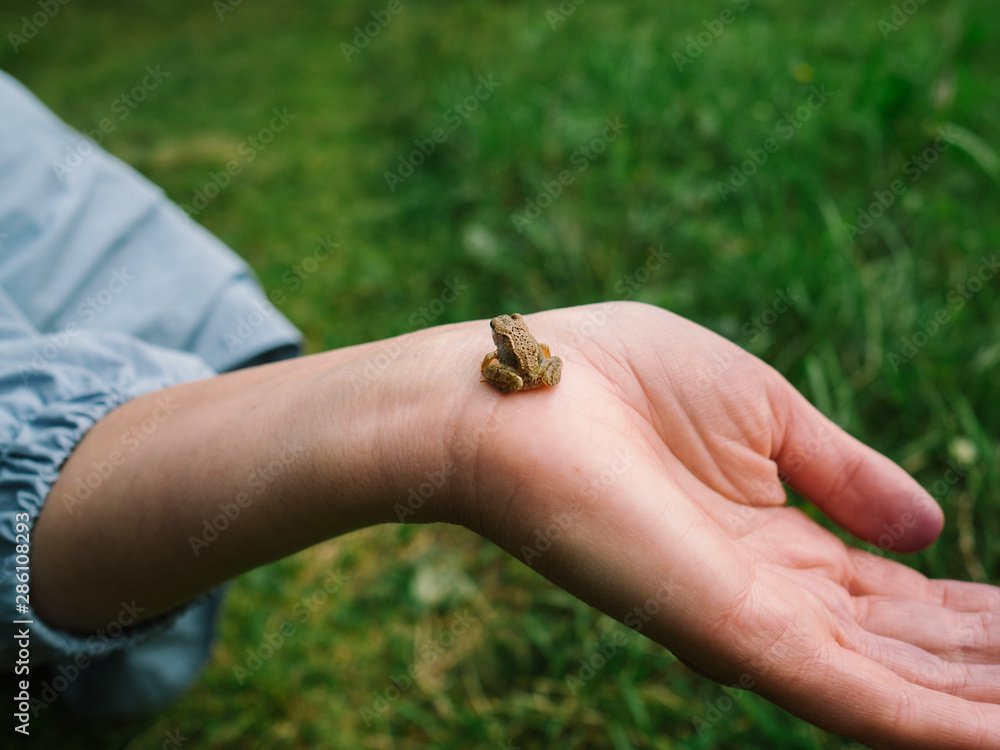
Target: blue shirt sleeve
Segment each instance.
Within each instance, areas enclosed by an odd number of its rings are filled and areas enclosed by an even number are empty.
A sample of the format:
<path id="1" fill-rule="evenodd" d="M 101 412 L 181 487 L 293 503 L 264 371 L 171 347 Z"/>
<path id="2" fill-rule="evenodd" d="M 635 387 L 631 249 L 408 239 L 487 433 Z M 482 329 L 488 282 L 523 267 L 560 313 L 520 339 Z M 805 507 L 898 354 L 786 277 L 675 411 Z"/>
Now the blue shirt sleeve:
<path id="1" fill-rule="evenodd" d="M 161 190 L 128 166 L 62 122 L 17 81 L 0 71 L 0 284 L 21 313 L 39 332 L 56 332 L 71 326 L 90 331 L 117 331 L 166 348 L 194 352 L 220 373 L 243 366 L 250 361 L 269 361 L 296 355 L 301 335 L 262 292 L 247 263 L 165 197 Z"/>
<path id="2" fill-rule="evenodd" d="M 51 627 L 33 613 L 29 594 L 18 599 L 19 576 L 30 553 L 30 532 L 45 502 L 85 503 L 104 476 L 115 468 L 109 461 L 101 465 L 66 499 L 49 496 L 64 461 L 91 427 L 113 409 L 135 397 L 173 385 L 214 375 L 214 371 L 194 355 L 151 345 L 127 335 L 111 332 L 64 331 L 50 335 L 37 334 L 0 288 L 0 604 L 8 615 L 5 622 L 28 621 L 12 627 L 30 631 L 30 667 L 49 664 L 56 668 L 48 682 L 35 684 L 35 708 L 40 710 L 63 696 L 66 703 L 91 715 L 131 713 L 155 705 L 177 694 L 192 680 L 207 655 L 219 594 L 208 595 L 166 616 L 136 625 L 142 602 L 123 602 L 118 617 L 95 634 L 81 636 Z M 12 672 L 19 657 L 19 643 L 11 637 L 0 640 L 0 659 Z M 123 460 L 140 445 L 139 437 L 125 434 L 117 451 Z M 140 662 L 142 670 L 127 668 Z M 164 414 L 172 408 L 166 399 Z"/>
<path id="3" fill-rule="evenodd" d="M 30 607 L 18 613 L 20 528 L 31 529 L 45 502 L 86 502 L 88 486 L 79 487 L 69 499 L 48 496 L 63 463 L 92 425 L 129 399 L 176 384 L 257 363 L 296 356 L 302 337 L 265 296 L 245 262 L 191 219 L 142 176 L 64 124 L 22 86 L 0 70 L 0 604 L 6 635 L 0 639 L 0 661 L 9 675 L 22 657 L 18 629 L 29 629 L 31 712 L 36 716 L 56 702 L 90 717 L 117 717 L 148 710 L 174 699 L 191 683 L 209 656 L 222 591 L 217 589 L 160 618 L 134 625 L 142 602 L 123 602 L 118 616 L 98 632 L 84 637 L 55 628 L 36 617 Z M 95 484 L 110 467 L 102 464 L 86 480 Z M 132 444 L 125 435 L 119 452 L 127 457 Z"/>

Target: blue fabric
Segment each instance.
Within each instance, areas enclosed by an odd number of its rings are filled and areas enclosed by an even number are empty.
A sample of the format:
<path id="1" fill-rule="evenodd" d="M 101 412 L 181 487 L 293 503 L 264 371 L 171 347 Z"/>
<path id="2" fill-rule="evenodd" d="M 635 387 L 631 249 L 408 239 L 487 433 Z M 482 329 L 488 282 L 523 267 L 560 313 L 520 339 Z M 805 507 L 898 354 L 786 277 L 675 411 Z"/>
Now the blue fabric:
<path id="1" fill-rule="evenodd" d="M 176 697 L 195 677 L 209 653 L 221 591 L 215 591 L 157 620 L 133 626 L 134 606 L 126 601 L 118 620 L 98 635 L 81 636 L 50 627 L 30 611 L 15 612 L 18 521 L 33 526 L 53 484 L 64 461 L 91 426 L 116 407 L 137 396 L 246 365 L 298 354 L 301 335 L 267 300 L 245 262 L 189 218 L 148 181 L 62 123 L 16 81 L 0 71 L 0 607 L 8 630 L 13 620 L 29 620 L 33 708 L 36 712 L 57 701 L 90 716 L 118 716 L 149 709 Z M 0 663 L 12 672 L 18 647 L 10 632 L 0 640 Z M 39 667 L 48 664 L 49 680 L 39 680 Z"/>

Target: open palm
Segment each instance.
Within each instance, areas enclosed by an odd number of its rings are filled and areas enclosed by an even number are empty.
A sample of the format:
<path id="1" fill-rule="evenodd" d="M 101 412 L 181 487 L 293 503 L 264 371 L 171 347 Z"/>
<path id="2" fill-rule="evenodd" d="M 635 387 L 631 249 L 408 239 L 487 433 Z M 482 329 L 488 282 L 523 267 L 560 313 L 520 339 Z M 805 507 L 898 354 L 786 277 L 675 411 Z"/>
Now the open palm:
<path id="1" fill-rule="evenodd" d="M 1000 589 L 957 581 L 931 581 L 905 566 L 847 546 L 795 508 L 786 507 L 783 481 L 794 487 L 846 530 L 887 550 L 912 551 L 930 544 L 940 532 L 943 516 L 933 500 L 897 465 L 853 439 L 820 414 L 770 367 L 705 329 L 656 307 L 618 302 L 611 306 L 572 308 L 527 317 L 531 331 L 565 361 L 560 385 L 505 396 L 480 383 L 464 413 L 473 417 L 459 437 L 468 482 L 455 485 L 469 499 L 460 519 L 569 591 L 667 647 L 695 671 L 725 683 L 751 689 L 812 723 L 878 747 L 1000 748 Z"/>

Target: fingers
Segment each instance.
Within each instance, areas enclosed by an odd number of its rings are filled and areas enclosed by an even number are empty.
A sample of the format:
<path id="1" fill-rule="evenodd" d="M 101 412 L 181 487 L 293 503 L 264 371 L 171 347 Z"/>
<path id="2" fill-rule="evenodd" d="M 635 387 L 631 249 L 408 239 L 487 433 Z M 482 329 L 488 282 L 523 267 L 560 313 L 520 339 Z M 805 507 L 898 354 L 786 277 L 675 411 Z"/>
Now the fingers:
<path id="1" fill-rule="evenodd" d="M 890 638 L 865 633 L 858 641 L 850 643 L 852 650 L 888 668 L 907 681 L 915 685 L 975 702 L 996 704 L 1000 703 L 1000 666 L 994 665 L 955 663 L 930 654 L 917 646 Z"/>
<path id="2" fill-rule="evenodd" d="M 930 580 L 906 566 L 856 550 L 851 550 L 852 575 L 846 586 L 852 595 L 849 606 L 854 620 L 866 630 L 874 634 L 904 641 L 948 661 L 984 664 L 1000 664 L 1000 589 L 989 585 L 947 580 Z"/>
<path id="3" fill-rule="evenodd" d="M 943 525 L 943 514 L 932 498 L 899 466 L 846 433 L 825 417 L 784 380 L 779 378 L 771 389 L 771 400 L 776 420 L 771 458 L 777 463 L 781 477 L 838 524 L 858 537 L 886 550 L 911 551 L 923 548 L 937 538 Z"/>
<path id="4" fill-rule="evenodd" d="M 937 605 L 916 601 L 885 597 L 863 597 L 855 600 L 855 620 L 864 630 L 876 637 L 891 639 L 898 644 L 905 640 L 907 646 L 947 662 L 992 665 L 1000 664 L 1000 618 L 993 612 L 961 612 Z"/>
<path id="5" fill-rule="evenodd" d="M 808 666 L 794 685 L 784 684 L 777 688 L 762 686 L 761 693 L 813 723 L 832 731 L 845 734 L 877 747 L 904 748 L 911 750 L 919 748 L 982 749 L 1000 747 L 1000 706 L 970 700 L 915 684 L 864 654 L 836 645 L 831 645 Z"/>
<path id="6" fill-rule="evenodd" d="M 831 567 L 832 577 L 800 579 L 813 595 L 817 596 L 840 621 L 855 623 L 868 633 L 908 644 L 945 661 L 994 665 L 1000 664 L 1000 589 L 988 585 L 946 580 L 933 581 L 899 563 L 852 549 L 848 551 L 848 565 Z"/>
<path id="7" fill-rule="evenodd" d="M 992 585 L 952 580 L 932 580 L 906 565 L 857 549 L 848 548 L 849 562 L 843 583 L 853 596 L 888 596 L 915 600 L 948 608 L 960 612 L 989 612 L 1000 613 L 1000 588 Z"/>
<path id="8" fill-rule="evenodd" d="M 868 611 L 822 570 L 762 566 L 755 606 L 741 610 L 754 616 L 740 628 L 744 642 L 752 634 L 769 633 L 780 637 L 764 639 L 769 646 L 739 663 L 748 666 L 757 692 L 816 725 L 878 747 L 971 749 L 1000 747 L 1000 667 L 991 646 L 996 626 L 985 621 L 966 635 L 969 646 L 983 646 L 981 663 L 950 661 L 908 641 L 914 620 L 924 618 L 939 625 L 915 636 L 924 637 L 931 643 L 945 643 L 940 634 L 959 621 L 951 617 L 972 614 L 947 609 L 936 602 L 915 600 L 912 611 Z M 962 587 L 946 592 L 941 588 L 913 582 L 906 586 L 923 592 L 928 599 L 951 599 L 961 607 L 983 598 L 980 589 L 967 589 L 969 596 L 963 596 Z M 870 618 L 889 634 L 866 632 L 865 619 Z M 893 624 L 893 614 L 901 617 Z"/>
<path id="9" fill-rule="evenodd" d="M 1000 747 L 1000 671 L 999 667 L 948 663 L 911 645 L 866 633 L 844 612 L 832 611 L 832 619 L 816 620 L 809 617 L 807 606 L 779 645 L 751 661 L 757 681 L 753 690 L 823 729 L 852 737 L 874 747 L 918 749 L 922 748 L 979 749 Z"/>

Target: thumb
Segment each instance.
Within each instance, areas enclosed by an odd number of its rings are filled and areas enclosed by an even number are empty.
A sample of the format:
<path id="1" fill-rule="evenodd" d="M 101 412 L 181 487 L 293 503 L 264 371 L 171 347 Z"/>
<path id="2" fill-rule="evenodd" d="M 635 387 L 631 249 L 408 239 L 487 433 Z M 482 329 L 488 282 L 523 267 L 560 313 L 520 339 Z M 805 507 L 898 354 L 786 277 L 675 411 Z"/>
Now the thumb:
<path id="1" fill-rule="evenodd" d="M 858 537 L 887 551 L 908 552 L 925 548 L 939 536 L 944 520 L 942 511 L 932 497 L 898 465 L 849 435 L 824 416 L 786 381 L 780 378 L 780 386 L 772 391 L 771 400 L 776 422 L 771 457 L 777 464 L 782 479 L 819 508 L 838 525 Z"/>

